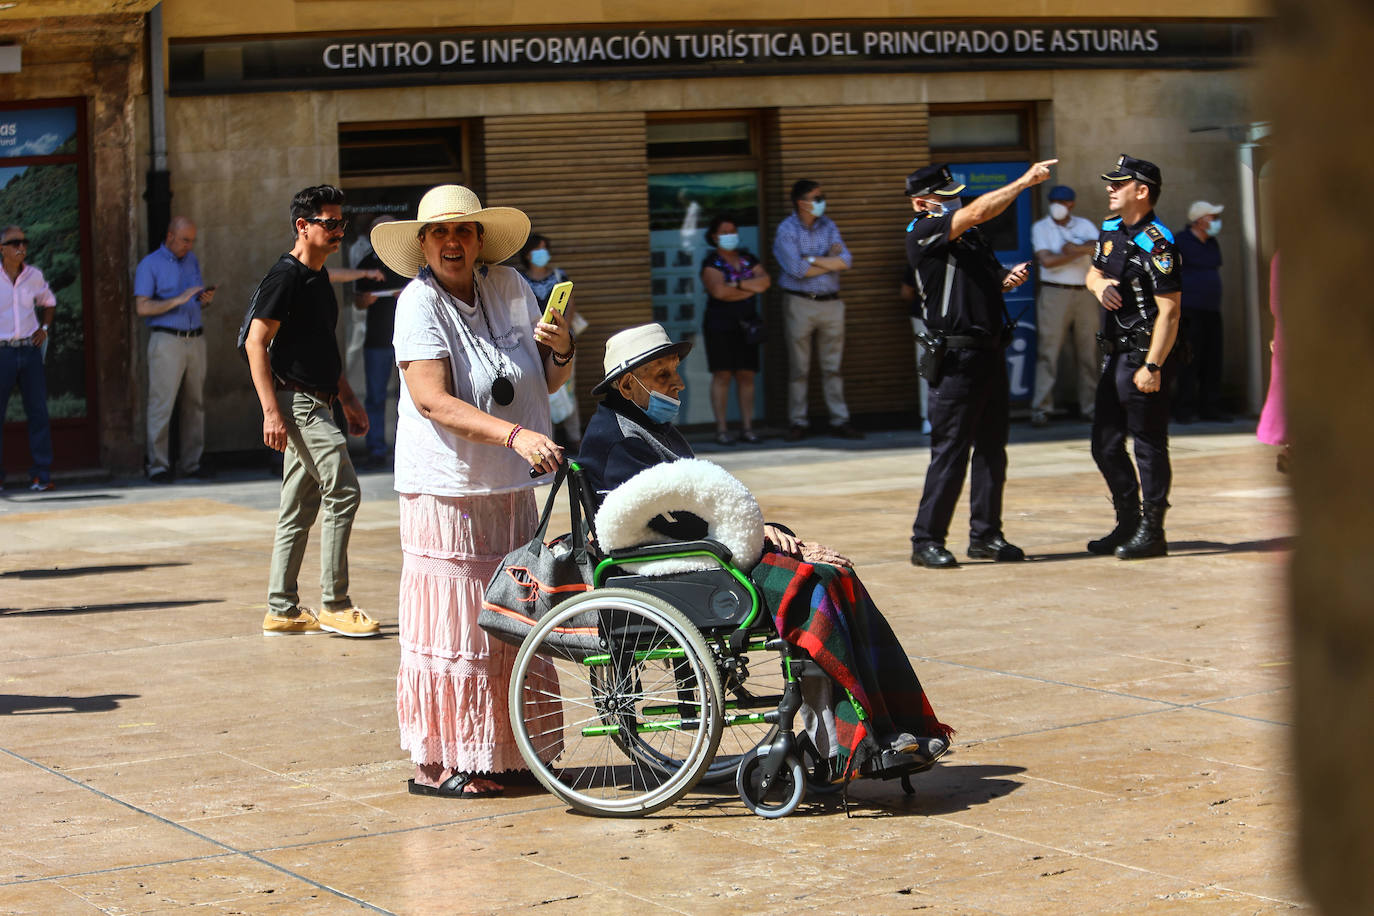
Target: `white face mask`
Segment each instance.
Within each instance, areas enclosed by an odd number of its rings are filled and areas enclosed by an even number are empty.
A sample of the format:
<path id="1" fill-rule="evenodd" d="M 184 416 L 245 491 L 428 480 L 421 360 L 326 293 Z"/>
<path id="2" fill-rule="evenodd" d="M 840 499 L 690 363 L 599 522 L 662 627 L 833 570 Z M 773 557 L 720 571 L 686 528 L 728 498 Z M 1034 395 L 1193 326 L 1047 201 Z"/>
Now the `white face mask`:
<path id="1" fill-rule="evenodd" d="M 1064 204 L 1060 202 L 1055 202 L 1050 204 L 1049 211 L 1052 218 L 1056 221 L 1061 222 L 1067 218 L 1070 212 L 1069 208 Z"/>
<path id="2" fill-rule="evenodd" d="M 719 249 L 730 251 L 737 249 L 739 245 L 739 237 L 738 233 L 726 233 L 718 235 L 718 244 Z"/>

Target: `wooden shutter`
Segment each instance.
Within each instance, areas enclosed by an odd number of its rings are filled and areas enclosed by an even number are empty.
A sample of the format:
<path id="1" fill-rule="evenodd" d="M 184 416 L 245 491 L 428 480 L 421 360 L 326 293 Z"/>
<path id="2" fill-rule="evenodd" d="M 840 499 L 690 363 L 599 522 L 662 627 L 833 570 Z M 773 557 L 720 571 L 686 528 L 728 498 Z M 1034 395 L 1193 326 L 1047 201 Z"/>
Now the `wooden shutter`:
<path id="1" fill-rule="evenodd" d="M 572 278 L 577 309 L 591 324 L 579 341 L 575 381 L 585 423 L 594 405 L 589 389 L 603 377 L 602 361 L 605 339 L 621 329 L 651 321 L 649 232 L 645 124 L 642 112 L 490 117 L 484 120 L 484 165 L 486 174 L 484 204 L 518 207 L 531 217 L 532 231 L 549 237 L 555 263 Z"/>
<path id="2" fill-rule="evenodd" d="M 769 192 L 772 229 L 792 211 L 790 188 L 797 179 L 809 178 L 822 183 L 828 202 L 826 216 L 833 218 L 853 256 L 853 267 L 841 276 L 841 293 L 846 305 L 846 342 L 843 369 L 846 401 L 852 414 L 916 410 L 917 390 L 908 308 L 897 297 L 905 262 L 904 231 L 913 214 L 904 192 L 905 175 L 929 161 L 926 104 L 779 108 L 769 122 Z M 786 418 L 786 369 L 769 373 L 768 401 L 770 417 Z M 813 423 L 826 415 L 813 354 L 810 403 Z M 782 333 L 769 340 L 770 366 L 785 367 L 788 359 Z M 782 328 L 780 293 L 772 295 L 769 305 L 773 327 Z M 776 278 L 778 265 L 769 258 Z"/>

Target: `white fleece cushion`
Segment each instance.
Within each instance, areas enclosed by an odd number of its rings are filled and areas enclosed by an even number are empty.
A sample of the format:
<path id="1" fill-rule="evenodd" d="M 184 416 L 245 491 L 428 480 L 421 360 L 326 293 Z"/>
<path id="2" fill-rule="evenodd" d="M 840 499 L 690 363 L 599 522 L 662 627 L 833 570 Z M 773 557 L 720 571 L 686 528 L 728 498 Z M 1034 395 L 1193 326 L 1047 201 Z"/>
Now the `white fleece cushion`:
<path id="1" fill-rule="evenodd" d="M 748 488 L 718 465 L 701 459 L 684 459 L 648 467 L 608 493 L 594 521 L 602 551 L 669 542 L 665 536 L 647 526 L 657 515 L 689 511 L 707 521 L 707 537 L 728 546 L 736 565 L 747 572 L 755 566 L 763 553 L 764 525 L 761 509 Z M 683 558 L 619 564 L 626 569 L 645 575 L 657 575 L 717 568 L 716 562 L 704 557 Z"/>

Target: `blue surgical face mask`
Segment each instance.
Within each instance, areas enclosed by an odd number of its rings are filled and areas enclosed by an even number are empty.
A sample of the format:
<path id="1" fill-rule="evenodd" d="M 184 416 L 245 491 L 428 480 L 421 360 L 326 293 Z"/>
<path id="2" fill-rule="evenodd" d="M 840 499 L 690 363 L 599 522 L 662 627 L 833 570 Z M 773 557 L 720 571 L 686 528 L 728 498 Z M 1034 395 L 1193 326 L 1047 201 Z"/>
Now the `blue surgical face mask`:
<path id="1" fill-rule="evenodd" d="M 826 201 L 822 199 L 811 202 L 811 212 L 813 216 L 819 218 L 824 214 L 826 207 Z"/>
<path id="2" fill-rule="evenodd" d="M 542 268 L 548 264 L 551 258 L 551 254 L 549 250 L 545 248 L 542 248 L 531 251 L 530 255 L 530 261 L 533 266 Z"/>
<path id="3" fill-rule="evenodd" d="M 718 235 L 718 247 L 723 250 L 730 251 L 734 250 L 738 248 L 740 239 L 738 233 L 727 233 Z"/>
<path id="4" fill-rule="evenodd" d="M 678 415 L 681 401 L 658 392 L 650 390 L 636 377 L 632 375 L 633 380 L 650 395 L 648 407 L 642 408 L 650 420 L 656 423 L 663 424 L 673 422 Z"/>
<path id="5" fill-rule="evenodd" d="M 1222 220 L 1218 218 L 1213 218 L 1207 229 L 1207 234 L 1212 237 L 1218 236 L 1222 228 Z"/>

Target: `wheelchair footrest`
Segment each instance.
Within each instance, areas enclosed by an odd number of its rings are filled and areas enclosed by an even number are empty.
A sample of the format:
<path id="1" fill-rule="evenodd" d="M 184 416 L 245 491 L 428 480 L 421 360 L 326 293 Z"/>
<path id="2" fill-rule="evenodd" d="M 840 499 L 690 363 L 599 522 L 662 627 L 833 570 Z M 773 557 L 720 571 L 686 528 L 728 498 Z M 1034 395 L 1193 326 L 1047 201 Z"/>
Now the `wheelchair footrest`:
<path id="1" fill-rule="evenodd" d="M 889 750 L 885 750 L 867 759 L 860 767 L 859 774 L 866 778 L 892 779 L 923 772 L 932 768 L 935 761 L 923 759 L 913 754 Z"/>

